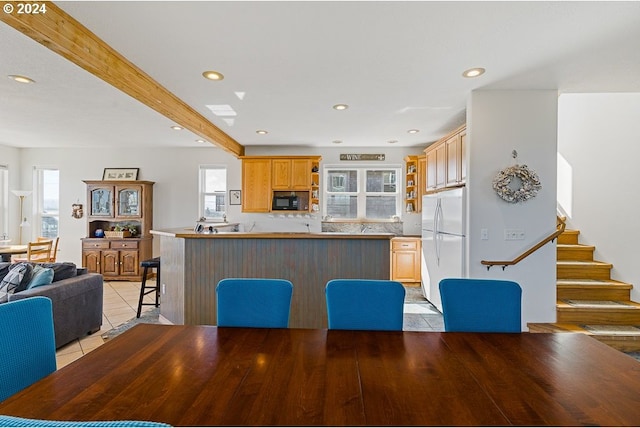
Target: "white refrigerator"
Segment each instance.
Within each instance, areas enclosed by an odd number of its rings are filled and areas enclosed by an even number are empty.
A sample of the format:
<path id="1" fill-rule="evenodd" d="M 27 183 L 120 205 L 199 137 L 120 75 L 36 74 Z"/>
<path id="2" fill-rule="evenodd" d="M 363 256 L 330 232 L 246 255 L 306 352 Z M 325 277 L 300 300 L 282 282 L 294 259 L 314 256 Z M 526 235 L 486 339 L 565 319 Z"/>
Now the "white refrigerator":
<path id="1" fill-rule="evenodd" d="M 442 307 L 439 289 L 439 283 L 442 278 L 461 277 L 466 277 L 465 258 L 465 231 L 466 227 L 465 216 L 466 199 L 465 188 L 462 187 L 423 196 L 422 207 L 422 288 L 424 296 L 442 312 Z"/>

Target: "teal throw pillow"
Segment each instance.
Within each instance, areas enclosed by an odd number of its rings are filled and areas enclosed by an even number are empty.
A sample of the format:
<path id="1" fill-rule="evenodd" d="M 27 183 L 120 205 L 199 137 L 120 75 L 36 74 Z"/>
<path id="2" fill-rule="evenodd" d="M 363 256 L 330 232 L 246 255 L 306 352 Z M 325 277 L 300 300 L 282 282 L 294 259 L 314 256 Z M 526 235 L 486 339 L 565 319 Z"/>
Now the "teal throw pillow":
<path id="1" fill-rule="evenodd" d="M 38 265 L 34 265 L 33 271 L 31 279 L 28 285 L 27 284 L 27 289 L 30 289 L 45 285 L 49 285 L 53 282 L 54 272 L 53 268 L 45 268 Z"/>

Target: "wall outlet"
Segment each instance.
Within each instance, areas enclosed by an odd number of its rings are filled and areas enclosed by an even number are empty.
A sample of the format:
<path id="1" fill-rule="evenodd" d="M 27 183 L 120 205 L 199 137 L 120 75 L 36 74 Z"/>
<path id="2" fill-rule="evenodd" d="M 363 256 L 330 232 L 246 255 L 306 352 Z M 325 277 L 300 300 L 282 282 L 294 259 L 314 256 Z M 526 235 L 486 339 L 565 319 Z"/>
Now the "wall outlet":
<path id="1" fill-rule="evenodd" d="M 488 233 L 488 229 L 484 228 L 482 228 L 481 231 L 481 240 L 488 240 L 489 238 Z"/>
<path id="2" fill-rule="evenodd" d="M 505 229 L 504 232 L 504 239 L 507 240 L 524 240 L 525 238 L 525 231 L 522 229 Z"/>

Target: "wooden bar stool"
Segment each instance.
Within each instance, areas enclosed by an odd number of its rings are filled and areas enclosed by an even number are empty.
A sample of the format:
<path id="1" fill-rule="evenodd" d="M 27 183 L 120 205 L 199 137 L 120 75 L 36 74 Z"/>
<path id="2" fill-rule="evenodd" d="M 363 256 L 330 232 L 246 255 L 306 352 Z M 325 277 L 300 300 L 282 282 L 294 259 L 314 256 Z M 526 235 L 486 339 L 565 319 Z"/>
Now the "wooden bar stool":
<path id="1" fill-rule="evenodd" d="M 152 305 L 159 308 L 160 284 L 160 257 L 156 257 L 154 258 L 142 261 L 140 265 L 144 268 L 143 273 L 137 312 L 137 318 L 139 318 L 141 314 L 141 309 L 143 305 Z M 148 270 L 155 268 L 156 270 L 156 284 L 153 286 L 148 286 L 146 285 Z M 143 303 L 144 296 L 155 292 L 155 303 Z"/>

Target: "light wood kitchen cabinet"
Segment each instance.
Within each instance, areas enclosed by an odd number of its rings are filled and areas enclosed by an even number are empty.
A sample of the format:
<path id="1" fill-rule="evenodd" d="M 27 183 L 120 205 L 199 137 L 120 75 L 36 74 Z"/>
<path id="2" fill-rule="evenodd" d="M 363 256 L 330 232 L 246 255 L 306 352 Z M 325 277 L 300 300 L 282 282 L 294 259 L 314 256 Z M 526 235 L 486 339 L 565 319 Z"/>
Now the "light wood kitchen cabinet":
<path id="1" fill-rule="evenodd" d="M 444 188 L 446 184 L 447 164 L 446 145 L 442 144 L 435 148 L 436 160 L 436 189 Z"/>
<path id="2" fill-rule="evenodd" d="M 271 209 L 271 181 L 272 163 L 270 158 L 244 158 L 242 161 L 242 212 L 269 212 Z"/>
<path id="3" fill-rule="evenodd" d="M 272 201 L 274 194 L 280 196 L 290 192 L 299 198 L 299 211 L 312 212 L 319 212 L 320 190 L 319 163 L 321 158 L 317 156 L 279 156 L 275 157 L 263 156 L 244 156 L 242 160 L 242 212 L 272 212 Z"/>
<path id="4" fill-rule="evenodd" d="M 456 187 L 464 185 L 466 181 L 466 163 L 465 159 L 466 143 L 466 125 L 463 126 L 434 143 L 424 150 L 426 157 L 426 176 L 425 193 L 430 193 L 448 187 Z"/>
<path id="5" fill-rule="evenodd" d="M 419 191 L 417 203 L 418 208 L 418 212 L 422 212 L 422 198 L 426 193 L 426 181 L 427 165 L 426 156 L 427 155 L 423 154 L 418 156 L 418 191 Z"/>
<path id="6" fill-rule="evenodd" d="M 421 282 L 421 239 L 417 237 L 397 237 L 391 239 L 391 280 L 402 282 Z"/>
<path id="7" fill-rule="evenodd" d="M 276 190 L 308 190 L 311 185 L 311 175 L 310 173 L 312 168 L 310 159 L 272 159 L 271 163 L 272 165 L 272 189 Z"/>
<path id="8" fill-rule="evenodd" d="M 425 193 L 437 190 L 436 181 L 436 170 L 437 166 L 436 161 L 436 150 L 432 150 L 425 153 L 426 161 L 426 174 Z"/>
<path id="9" fill-rule="evenodd" d="M 411 155 L 406 157 L 405 158 L 405 165 L 406 169 L 405 176 L 405 211 L 408 213 L 415 212 L 419 212 L 420 210 L 418 202 L 420 197 L 420 190 L 419 192 L 420 184 L 418 178 L 418 157 Z"/>
<path id="10" fill-rule="evenodd" d="M 445 141 L 446 153 L 446 160 L 447 164 L 446 169 L 446 186 L 454 186 L 461 183 L 462 164 L 461 147 L 461 142 L 460 135 L 456 134 Z"/>
<path id="11" fill-rule="evenodd" d="M 102 274 L 106 280 L 122 280 L 139 281 L 143 278 L 139 265 L 141 261 L 152 258 L 152 241 L 153 237 L 150 233 L 153 219 L 153 181 L 87 181 L 87 202 L 88 206 L 87 225 L 87 237 L 82 239 L 82 264 L 88 271 Z M 136 232 L 130 238 L 127 231 L 125 236 L 115 237 L 103 236 L 119 226 L 133 226 Z"/>
<path id="12" fill-rule="evenodd" d="M 466 146 L 467 136 L 466 127 L 460 132 L 460 173 L 459 175 L 461 183 L 466 183 L 467 168 L 466 157 Z"/>

